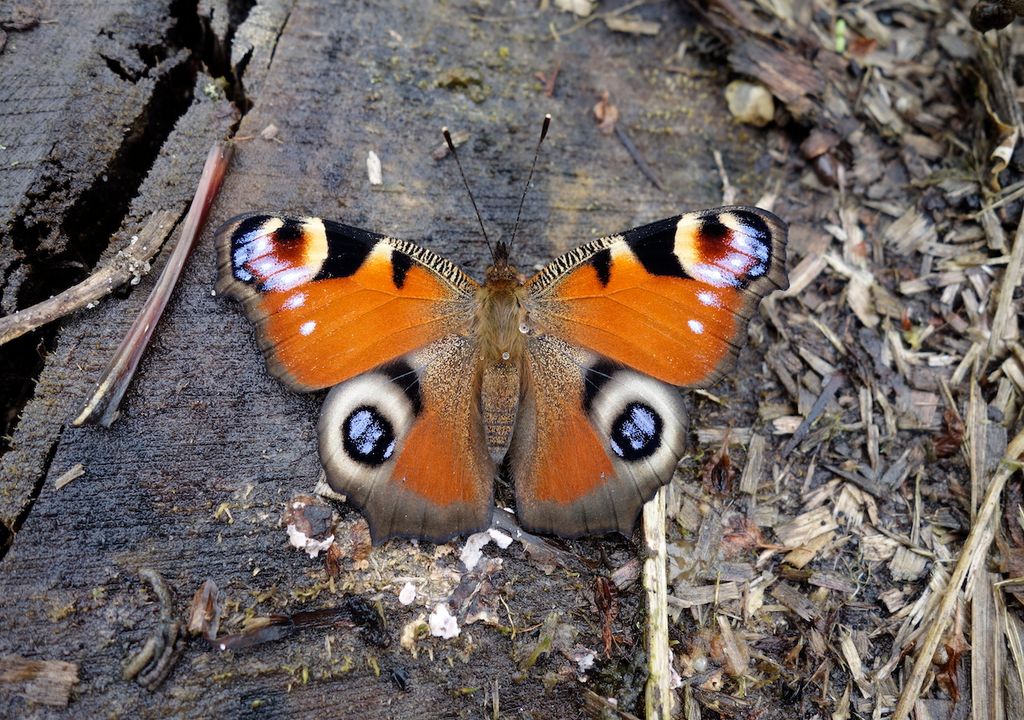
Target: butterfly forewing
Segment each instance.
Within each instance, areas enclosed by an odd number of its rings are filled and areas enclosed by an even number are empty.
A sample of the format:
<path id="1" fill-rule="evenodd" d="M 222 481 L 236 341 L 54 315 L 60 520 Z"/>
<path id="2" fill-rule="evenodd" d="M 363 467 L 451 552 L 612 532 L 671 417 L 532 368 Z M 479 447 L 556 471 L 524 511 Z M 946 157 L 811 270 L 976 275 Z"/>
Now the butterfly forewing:
<path id="1" fill-rule="evenodd" d="M 668 383 L 682 387 L 711 384 L 727 370 L 745 339 L 747 323 L 761 297 L 770 291 L 786 287 L 785 264 L 786 225 L 774 215 L 754 207 L 727 207 L 681 215 L 589 243 L 557 259 L 530 281 L 530 323 L 539 332 L 557 336 Z"/>
<path id="2" fill-rule="evenodd" d="M 295 389 L 314 390 L 334 385 L 451 334 L 464 331 L 472 322 L 477 284 L 448 261 L 414 244 L 317 218 L 283 218 L 263 213 L 235 217 L 216 233 L 220 270 L 217 290 L 242 301 L 258 332 L 260 342 L 272 371 Z"/>

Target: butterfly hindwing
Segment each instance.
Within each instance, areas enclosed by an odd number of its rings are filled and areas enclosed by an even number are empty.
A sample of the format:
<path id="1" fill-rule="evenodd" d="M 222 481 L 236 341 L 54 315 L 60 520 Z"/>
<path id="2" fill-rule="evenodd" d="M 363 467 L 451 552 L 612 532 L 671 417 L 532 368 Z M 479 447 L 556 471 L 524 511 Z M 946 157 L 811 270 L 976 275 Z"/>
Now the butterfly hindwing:
<path id="1" fill-rule="evenodd" d="M 333 387 L 324 404 L 319 423 L 320 455 L 330 485 L 361 509 L 368 522 L 374 542 L 397 536 L 416 537 L 442 543 L 451 537 L 487 528 L 493 504 L 493 483 L 496 467 L 488 452 L 479 410 L 478 347 L 473 340 L 451 335 L 403 358 Z"/>
<path id="2" fill-rule="evenodd" d="M 525 392 L 507 463 L 514 482 L 518 519 L 528 529 L 569 537 L 612 531 L 630 533 L 640 509 L 660 486 L 668 482 L 684 450 L 688 414 L 675 388 L 556 338 L 539 336 L 530 340 L 527 354 Z"/>
<path id="3" fill-rule="evenodd" d="M 538 332 L 554 335 L 675 386 L 710 385 L 726 371 L 746 336 L 746 325 L 761 297 L 775 289 L 786 287 L 785 262 L 786 225 L 775 215 L 753 207 L 724 207 L 681 215 L 583 245 L 560 257 L 529 281 L 531 323 Z"/>
<path id="4" fill-rule="evenodd" d="M 242 301 L 255 326 L 271 371 L 294 388 L 305 391 L 329 387 L 468 327 L 473 317 L 473 301 L 478 285 L 452 263 L 414 244 L 318 218 L 287 218 L 264 214 L 250 214 L 233 218 L 216 233 L 220 268 L 217 290 Z"/>

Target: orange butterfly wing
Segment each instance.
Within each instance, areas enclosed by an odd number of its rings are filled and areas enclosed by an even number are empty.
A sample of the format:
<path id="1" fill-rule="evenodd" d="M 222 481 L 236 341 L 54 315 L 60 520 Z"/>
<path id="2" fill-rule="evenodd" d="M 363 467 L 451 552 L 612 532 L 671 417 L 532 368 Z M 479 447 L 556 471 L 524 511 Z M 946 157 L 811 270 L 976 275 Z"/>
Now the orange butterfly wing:
<path id="1" fill-rule="evenodd" d="M 448 261 L 411 243 L 316 218 L 290 219 L 260 213 L 236 217 L 216 233 L 220 270 L 217 291 L 242 301 L 256 329 L 271 371 L 295 389 L 314 390 L 329 387 L 453 333 L 466 331 L 472 321 L 477 284 Z"/>
<path id="2" fill-rule="evenodd" d="M 786 225 L 768 211 L 749 207 L 728 207 L 685 214 L 589 243 L 559 257 L 530 281 L 531 321 L 539 332 L 555 335 L 668 383 L 683 386 L 711 384 L 727 370 L 745 339 L 747 323 L 761 297 L 771 291 L 788 286 L 785 273 Z"/>
<path id="3" fill-rule="evenodd" d="M 451 335 L 401 359 L 336 386 L 326 399 L 319 422 L 320 456 L 332 487 L 361 509 L 368 522 L 374 543 L 395 536 L 423 538 L 442 543 L 451 537 L 485 529 L 489 525 L 493 504 L 493 480 L 497 469 L 487 449 L 479 404 L 479 347 L 474 340 Z"/>
<path id="4" fill-rule="evenodd" d="M 630 531 L 641 507 L 670 478 L 683 451 L 687 416 L 677 392 L 668 385 L 702 385 L 712 383 L 727 370 L 745 339 L 747 322 L 763 294 L 787 286 L 785 263 L 786 225 L 774 215 L 756 208 L 729 207 L 681 215 L 584 245 L 557 259 L 529 281 L 529 340 L 525 394 L 509 457 L 521 522 L 529 528 L 568 536 L 611 530 Z"/>
<path id="5" fill-rule="evenodd" d="M 320 455 L 330 485 L 364 511 L 375 542 L 395 536 L 419 537 L 441 542 L 453 536 L 487 528 L 492 510 L 495 466 L 489 454 L 480 417 L 480 365 L 478 344 L 471 334 L 478 285 L 448 261 L 411 243 L 316 218 L 292 219 L 254 213 L 231 220 L 216 234 L 220 268 L 217 290 L 242 301 L 253 323 L 272 372 L 296 389 L 309 391 L 334 386 L 324 403 L 319 425 Z"/>
<path id="6" fill-rule="evenodd" d="M 528 529 L 568 537 L 613 531 L 625 534 L 631 530 L 642 505 L 669 479 L 684 451 L 687 415 L 678 391 L 668 385 L 547 335 L 531 338 L 527 355 L 525 392 L 507 460 L 514 483 L 519 522 Z"/>

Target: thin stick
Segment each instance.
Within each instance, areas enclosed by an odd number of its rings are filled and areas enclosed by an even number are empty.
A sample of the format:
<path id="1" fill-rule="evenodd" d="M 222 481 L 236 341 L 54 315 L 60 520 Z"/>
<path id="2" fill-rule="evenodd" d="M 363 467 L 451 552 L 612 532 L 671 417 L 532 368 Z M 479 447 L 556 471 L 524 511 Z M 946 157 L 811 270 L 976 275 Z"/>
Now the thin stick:
<path id="1" fill-rule="evenodd" d="M 987 553 L 994 537 L 991 521 L 999 504 L 1001 493 L 1007 481 L 1020 467 L 1020 459 L 1024 454 L 1024 429 L 1011 440 L 1000 466 L 993 475 L 981 506 L 978 511 L 937 610 L 931 615 L 931 625 L 923 642 L 920 646 L 912 669 L 905 683 L 891 720 L 907 720 L 911 710 L 919 695 L 925 679 L 929 672 L 936 651 L 943 637 L 968 572 L 978 559 Z"/>
<path id="2" fill-rule="evenodd" d="M 442 128 L 442 133 L 449 149 L 454 157 L 477 218 L 483 235 L 493 261 L 495 258 L 494 250 L 491 244 L 475 199 L 472 193 L 467 179 L 462 167 L 454 144 L 448 128 L 446 126 Z"/>
<path id="3" fill-rule="evenodd" d="M 644 176 L 659 190 L 664 190 L 662 183 L 652 169 L 647 163 L 643 156 L 626 132 L 622 129 L 620 125 L 616 124 L 614 130 L 617 137 L 620 141 Z"/>
<path id="4" fill-rule="evenodd" d="M 645 717 L 649 720 L 668 720 L 672 715 L 673 698 L 670 687 L 671 678 L 667 607 L 668 603 L 667 582 L 666 507 L 666 488 L 662 486 L 651 501 L 645 504 L 643 511 L 643 531 L 647 555 L 643 567 L 643 581 L 647 602 L 647 628 L 648 678 L 645 691 Z"/>
<path id="5" fill-rule="evenodd" d="M 1024 218 L 1022 218 L 1015 234 L 1009 262 L 1005 270 L 999 291 L 995 314 L 992 321 L 988 346 L 988 354 L 992 356 L 1004 350 L 1008 339 L 1014 339 L 1011 330 L 1015 330 L 1018 310 L 1017 304 L 1014 300 L 1014 293 L 1024 280 Z"/>
<path id="6" fill-rule="evenodd" d="M 109 294 L 115 289 L 148 271 L 147 263 L 157 252 L 181 216 L 180 211 L 157 210 L 152 214 L 144 227 L 127 247 L 120 251 L 111 263 L 95 271 L 83 281 L 44 301 L 0 319 L 0 346 L 24 334 L 72 313 L 97 301 Z"/>
<path id="7" fill-rule="evenodd" d="M 183 224 L 181 233 L 166 265 L 143 308 L 115 353 L 100 379 L 94 392 L 73 422 L 74 427 L 88 423 L 97 423 L 109 428 L 117 416 L 119 403 L 132 379 L 135 371 L 156 326 L 169 300 L 189 254 L 199 236 L 210 207 L 217 194 L 233 153 L 232 146 L 220 142 L 210 148 L 197 190 Z"/>
<path id="8" fill-rule="evenodd" d="M 551 120 L 551 114 L 546 114 L 543 121 L 541 133 L 537 145 L 528 178 L 522 194 L 511 238 L 508 244 L 510 250 L 515 240 L 519 225 L 522 209 L 524 205 L 526 195 L 530 186 L 538 158 L 541 145 L 545 138 L 549 128 Z"/>

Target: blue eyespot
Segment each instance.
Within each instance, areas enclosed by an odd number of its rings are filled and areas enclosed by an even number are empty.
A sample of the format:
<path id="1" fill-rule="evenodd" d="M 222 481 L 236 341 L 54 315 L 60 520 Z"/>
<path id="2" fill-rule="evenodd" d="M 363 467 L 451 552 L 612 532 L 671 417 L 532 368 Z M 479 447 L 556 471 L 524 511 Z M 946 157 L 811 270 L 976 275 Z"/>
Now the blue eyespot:
<path id="1" fill-rule="evenodd" d="M 364 405 L 353 410 L 343 422 L 342 437 L 345 450 L 352 459 L 363 464 L 374 466 L 382 464 L 392 457 L 395 449 L 396 440 L 392 424 L 375 408 Z"/>
<path id="2" fill-rule="evenodd" d="M 610 445 L 613 452 L 619 457 L 630 462 L 651 456 L 660 447 L 661 441 L 663 422 L 659 414 L 651 407 L 636 400 L 628 405 L 612 424 L 610 436 Z"/>

